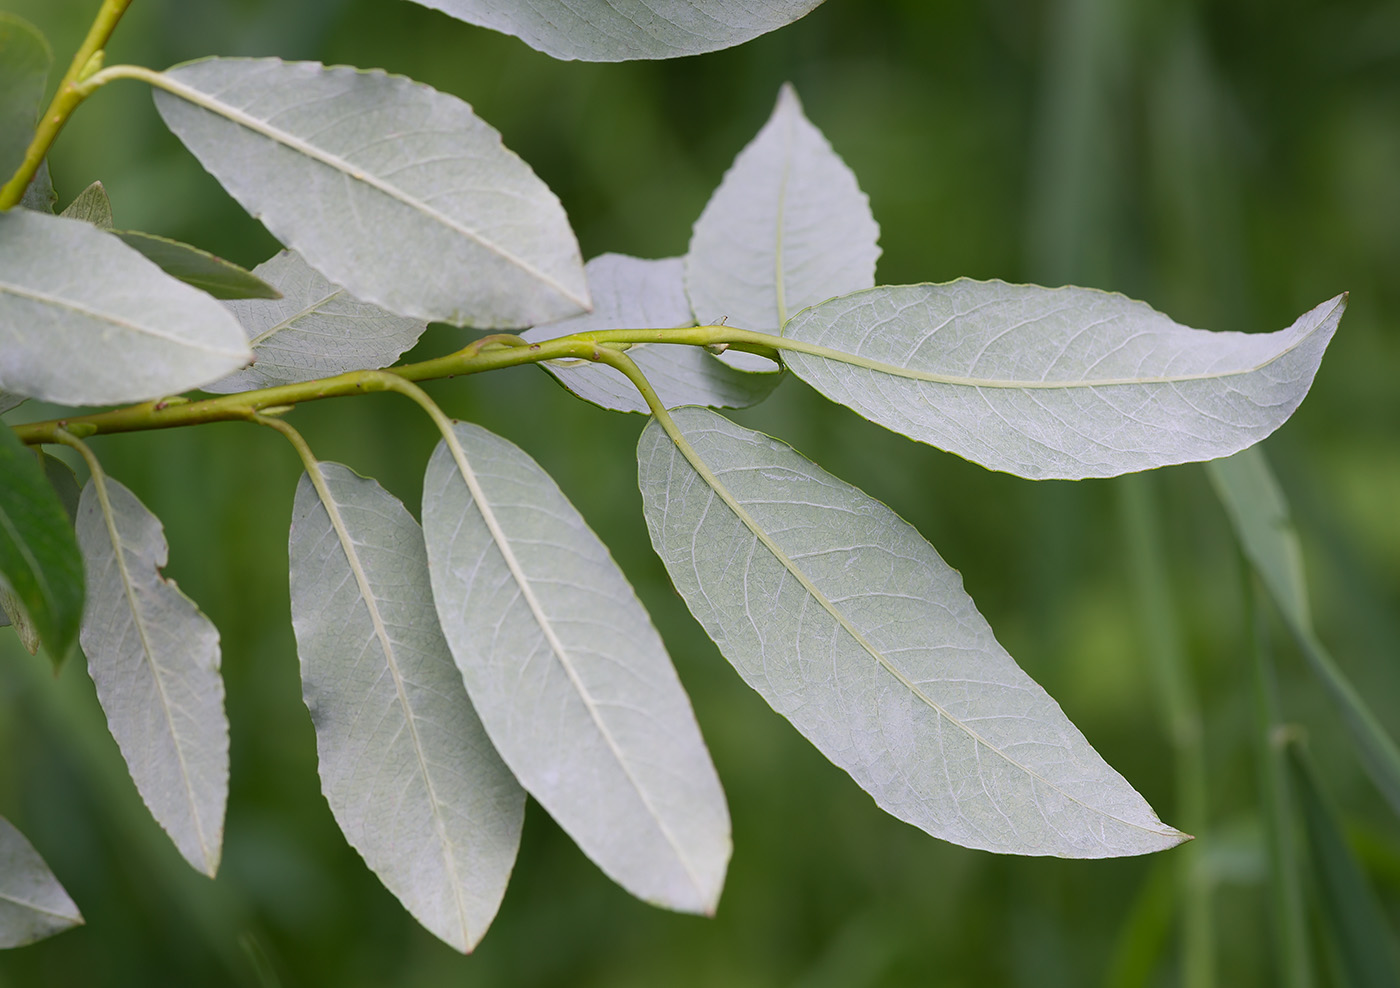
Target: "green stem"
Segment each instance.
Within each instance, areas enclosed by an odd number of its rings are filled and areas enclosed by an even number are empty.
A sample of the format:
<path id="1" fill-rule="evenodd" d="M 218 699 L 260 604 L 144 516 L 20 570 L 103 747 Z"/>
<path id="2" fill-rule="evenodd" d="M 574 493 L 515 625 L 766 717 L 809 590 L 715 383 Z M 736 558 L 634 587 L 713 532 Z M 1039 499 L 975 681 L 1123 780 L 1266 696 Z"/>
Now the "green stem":
<path id="1" fill-rule="evenodd" d="M 1133 475 L 1120 480 L 1121 509 L 1129 544 L 1132 572 L 1146 633 L 1147 651 L 1155 676 L 1174 755 L 1178 808 L 1183 828 L 1201 838 L 1208 828 L 1207 772 L 1199 705 L 1193 687 L 1187 656 L 1174 613 L 1158 517 L 1149 475 Z M 1204 867 L 1202 841 L 1197 841 L 1179 851 L 1180 915 L 1182 926 L 1182 984 L 1191 988 L 1209 988 L 1214 985 L 1214 928 L 1210 878 Z"/>
<path id="2" fill-rule="evenodd" d="M 118 22 L 132 0 L 104 0 L 85 39 L 75 55 L 39 125 L 18 170 L 0 190 L 0 211 L 9 209 L 19 202 L 59 133 L 75 109 L 95 87 L 87 85 L 95 67 L 100 66 L 103 51 Z"/>
<path id="3" fill-rule="evenodd" d="M 1261 815 L 1268 861 L 1268 895 L 1279 984 L 1285 988 L 1314 988 L 1313 972 L 1301 880 L 1297 827 L 1292 808 L 1294 804 L 1285 759 L 1286 730 L 1282 724 L 1277 682 L 1268 631 L 1268 618 L 1264 595 L 1248 561 L 1242 567 L 1248 627 L 1254 658 L 1256 738 L 1261 795 Z"/>
<path id="4" fill-rule="evenodd" d="M 328 502 L 329 493 L 323 490 L 324 484 L 318 465 L 318 460 L 301 434 L 294 427 L 278 418 L 260 414 L 253 414 L 250 419 L 255 423 L 269 427 L 282 434 L 296 450 L 307 472 L 311 477 L 323 501 Z"/>
<path id="5" fill-rule="evenodd" d="M 779 337 L 722 327 L 693 327 L 661 330 L 614 330 L 581 334 L 538 343 L 527 343 L 517 337 L 498 335 L 481 339 L 461 351 L 439 358 L 378 371 L 356 371 L 320 379 L 195 401 L 177 397 L 151 401 L 109 411 L 16 426 L 14 430 L 23 443 L 59 443 L 58 432 L 64 430 L 81 438 L 93 435 L 180 427 L 222 421 L 248 420 L 271 409 L 327 398 L 374 391 L 397 390 L 391 382 L 433 380 L 558 359 L 584 360 L 609 364 L 628 374 L 613 358 L 622 355 L 616 344 L 664 343 L 709 346 L 736 342 L 756 352 L 761 347 L 775 353 L 774 347 L 754 342 L 763 339 L 777 346 L 786 342 Z M 636 368 L 629 358 L 625 365 Z"/>

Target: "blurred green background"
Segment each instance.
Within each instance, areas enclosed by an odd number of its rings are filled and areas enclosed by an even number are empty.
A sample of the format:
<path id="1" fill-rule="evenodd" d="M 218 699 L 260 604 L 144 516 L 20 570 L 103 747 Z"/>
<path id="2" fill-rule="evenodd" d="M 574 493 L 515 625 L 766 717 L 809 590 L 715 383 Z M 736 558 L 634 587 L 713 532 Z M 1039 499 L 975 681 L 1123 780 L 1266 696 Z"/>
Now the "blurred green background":
<path id="1" fill-rule="evenodd" d="M 205 55 L 268 55 L 388 68 L 467 99 L 562 197 L 587 257 L 609 250 L 655 257 L 684 253 L 693 221 L 735 154 L 763 124 L 785 79 L 858 177 L 882 226 L 882 283 L 982 277 L 1100 286 L 1145 299 L 1186 325 L 1273 331 L 1342 289 L 1351 305 L 1306 403 L 1267 445 L 1301 527 L 1321 634 L 1393 735 L 1400 731 L 1400 5 L 1390 0 L 1042 0 L 831 0 L 801 22 L 738 49 L 668 63 L 595 65 L 556 62 L 516 42 L 400 0 L 135 0 L 107 57 L 157 67 Z M 736 849 L 718 916 L 708 920 L 656 911 L 615 888 L 533 804 L 513 881 L 494 926 L 473 956 L 459 956 L 418 927 L 345 845 L 321 796 L 288 615 L 285 536 L 298 464 L 278 435 L 237 424 L 94 440 L 104 464 L 164 520 L 172 548 L 169 572 L 222 629 L 233 774 L 223 866 L 215 882 L 191 872 L 138 801 L 77 660 L 56 678 L 0 629 L 0 810 L 31 838 L 83 911 L 87 926 L 0 957 L 0 985 L 567 986 L 990 986 L 1171 985 L 1180 978 L 1173 856 L 1086 862 L 1001 857 L 944 844 L 888 817 L 748 690 L 694 624 L 649 548 L 635 485 L 634 443 L 644 421 L 580 404 L 534 367 L 433 386 L 444 407 L 522 444 L 548 469 L 609 545 L 654 616 L 689 692 L 730 801 Z M 1120 481 L 1033 483 L 990 472 L 880 430 L 788 379 L 767 403 L 734 417 L 778 436 L 898 510 L 958 569 L 1002 642 L 1169 823 L 1182 823 L 1173 756 L 1132 580 Z M 1245 603 L 1238 553 L 1201 468 L 1191 464 L 1151 476 L 1178 624 L 1203 717 L 1209 805 L 1194 853 L 1214 896 L 1215 970 L 1222 986 L 1277 985 L 1266 902 Z M 119 225 L 182 238 L 252 267 L 278 248 L 163 130 L 143 86 L 122 81 L 81 107 L 51 156 L 61 206 L 94 178 L 107 184 Z M 1301 724 L 1393 927 L 1400 912 L 1400 825 L 1360 771 L 1330 708 L 1280 630 L 1275 634 L 1286 715 Z M 343 461 L 415 505 L 435 431 L 406 401 L 377 396 L 309 406 L 291 416 L 322 458 Z M 60 71 L 81 39 L 98 0 L 0 0 L 49 35 Z M 434 327 L 419 353 L 460 346 L 462 331 Z"/>

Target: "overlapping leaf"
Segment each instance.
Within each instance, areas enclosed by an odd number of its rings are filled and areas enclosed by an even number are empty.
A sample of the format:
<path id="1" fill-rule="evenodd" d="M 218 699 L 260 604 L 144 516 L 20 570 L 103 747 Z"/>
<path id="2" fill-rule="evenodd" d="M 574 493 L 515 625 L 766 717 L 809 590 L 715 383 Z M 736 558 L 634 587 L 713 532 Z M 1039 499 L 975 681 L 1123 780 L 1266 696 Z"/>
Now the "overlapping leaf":
<path id="1" fill-rule="evenodd" d="M 834 299 L 796 315 L 782 334 L 808 346 L 784 352 L 786 366 L 824 395 L 893 430 L 953 452 L 988 467 L 1035 479 L 1109 476 L 1170 464 L 1230 455 L 1264 438 L 1282 424 L 1305 397 L 1346 304 L 1341 295 L 1305 313 L 1289 328 L 1267 335 L 1185 329 L 1146 305 L 1118 295 L 1071 287 L 1052 289 L 962 279 L 948 284 L 877 288 Z"/>
<path id="2" fill-rule="evenodd" d="M 150 260 L 168 274 L 219 299 L 278 298 L 279 292 L 243 268 L 199 248 L 158 235 L 141 232 L 115 229 L 111 202 L 102 183 L 96 180 L 82 191 L 60 214 L 64 217 L 81 220 L 103 229 L 112 231 L 118 238 Z"/>
<path id="3" fill-rule="evenodd" d="M 88 593 L 80 638 L 101 706 L 143 800 L 185 858 L 197 869 L 212 876 L 219 864 L 228 784 L 228 733 L 217 630 L 187 597 L 159 574 L 169 555 L 161 523 L 131 492 L 117 482 L 96 475 L 83 487 L 75 529 L 85 564 Z"/>
<path id="4" fill-rule="evenodd" d="M 83 922 L 78 909 L 51 871 L 23 834 L 5 819 L 0 816 L 0 949 L 21 946 L 46 938 Z"/>
<path id="5" fill-rule="evenodd" d="M 1400 748 L 1318 638 L 1312 623 L 1300 542 L 1290 516 L 1288 505 L 1262 449 L 1256 447 L 1206 465 L 1209 477 L 1224 505 L 1242 549 L 1283 615 L 1305 658 L 1340 713 L 1364 766 L 1395 812 L 1400 813 Z"/>
<path id="6" fill-rule="evenodd" d="M 0 13 L 0 185 L 4 185 L 23 161 L 27 147 L 34 134 L 53 54 L 42 34 L 25 20 L 7 13 Z"/>
<path id="7" fill-rule="evenodd" d="M 276 290 L 246 269 L 200 248 L 158 235 L 137 231 L 117 230 L 114 235 L 149 259 L 168 274 L 218 299 L 269 299 L 279 297 Z"/>
<path id="8" fill-rule="evenodd" d="M 676 328 L 695 324 L 684 286 L 684 268 L 682 259 L 644 260 L 616 254 L 604 254 L 589 261 L 585 268 L 594 305 L 592 313 L 530 329 L 522 335 L 532 342 L 593 330 L 628 328 Z M 637 363 L 667 408 L 688 404 L 739 408 L 754 404 L 766 397 L 778 383 L 780 374 L 745 374 L 729 366 L 698 346 L 635 343 L 626 353 Z M 650 409 L 630 381 L 611 366 L 585 361 L 547 363 L 543 366 L 567 388 L 584 399 L 607 409 L 648 413 Z"/>
<path id="9" fill-rule="evenodd" d="M 319 463 L 317 479 L 304 475 L 298 488 L 289 541 L 291 603 L 306 702 L 316 729 L 323 789 L 342 831 L 384 883 L 425 927 L 458 950 L 470 951 L 484 934 L 504 894 L 519 843 L 525 795 L 491 745 L 469 701 L 434 612 L 422 531 L 400 502 L 375 483 L 333 463 Z"/>
<path id="10" fill-rule="evenodd" d="M 524 786 L 607 874 L 641 899 L 683 911 L 713 912 L 731 849 L 729 820 L 724 798 L 685 694 L 651 621 L 608 552 L 550 478 L 520 449 L 474 425 L 460 423 L 434 453 L 425 478 L 423 515 L 433 593 L 444 633 L 478 713 L 498 751 Z"/>
<path id="11" fill-rule="evenodd" d="M 1163 850 L 1186 838 L 1159 821 L 1145 801 L 1097 754 L 1049 696 L 1013 663 L 963 589 L 960 578 L 915 531 L 882 504 L 828 474 L 784 445 L 700 408 L 675 412 L 684 450 L 653 420 L 639 442 L 639 477 L 650 536 L 683 599 L 743 678 L 891 814 L 948 841 L 993 851 L 1071 857 L 1103 857 Z"/>
<path id="12" fill-rule="evenodd" d="M 254 273 L 281 292 L 281 299 L 230 302 L 229 307 L 246 331 L 254 354 L 254 365 L 203 389 L 210 392 L 227 393 L 308 380 L 353 370 L 381 368 L 391 364 L 423 334 L 427 324 L 421 320 L 397 316 L 371 304 L 360 301 L 326 279 L 293 251 L 283 251 L 257 267 Z"/>
<path id="13" fill-rule="evenodd" d="M 402 77 L 304 62 L 211 58 L 171 68 L 155 94 L 157 107 L 169 127 L 243 206 L 319 271 L 357 297 L 406 316 L 484 327 L 523 327 L 570 316 L 590 307 L 578 246 L 558 199 L 463 101 Z"/>
<path id="14" fill-rule="evenodd" d="M 738 45 L 803 17 L 823 0 L 763 0 L 757 3 L 738 0 L 416 0 L 459 19 L 519 37 L 532 47 L 563 60 L 612 61 L 668 58 L 698 54 Z"/>
<path id="15" fill-rule="evenodd" d="M 57 202 L 57 195 L 53 187 L 46 158 L 40 165 L 20 201 L 20 207 L 51 215 Z"/>
<path id="16" fill-rule="evenodd" d="M 106 230 L 112 229 L 114 225 L 112 205 L 102 181 L 94 181 L 73 199 L 60 215 L 66 218 L 80 220 Z"/>
<path id="17" fill-rule="evenodd" d="M 32 654 L 40 640 L 46 643 L 53 662 L 61 662 L 76 641 L 83 612 L 83 564 L 70 520 L 33 451 L 24 447 L 9 428 L 0 423 L 0 590 L 7 598 L 3 607 L 15 622 Z"/>
<path id="18" fill-rule="evenodd" d="M 785 84 L 770 119 L 752 142 L 740 153 L 695 224 L 686 262 L 686 286 L 697 318 L 705 325 L 726 319 L 730 325 L 761 332 L 776 332 L 799 310 L 832 297 L 873 286 L 879 230 L 855 178 L 818 129 L 806 119 L 794 89 Z"/>
<path id="19" fill-rule="evenodd" d="M 183 391 L 222 377 L 248 361 L 251 356 L 237 321 L 214 299 L 165 275 L 154 265 L 110 235 L 86 223 L 19 209 L 0 215 L 0 389 L 69 405 L 118 403 L 152 398 Z"/>

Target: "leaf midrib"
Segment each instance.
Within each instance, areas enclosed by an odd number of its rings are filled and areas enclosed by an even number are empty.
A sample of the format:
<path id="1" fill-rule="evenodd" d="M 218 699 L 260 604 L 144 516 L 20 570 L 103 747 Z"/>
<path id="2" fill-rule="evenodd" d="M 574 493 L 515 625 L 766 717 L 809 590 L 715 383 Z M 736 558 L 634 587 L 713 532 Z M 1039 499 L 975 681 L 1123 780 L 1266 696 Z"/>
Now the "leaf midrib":
<path id="1" fill-rule="evenodd" d="M 1134 378 L 1028 381 L 969 377 L 934 373 L 892 364 L 792 337 L 784 337 L 781 349 L 916 381 L 945 385 L 1004 390 L 1055 390 L 1085 388 L 1162 385 L 1199 381 L 1213 381 L 1254 374 L 1277 362 L 1307 341 L 1328 325 L 1337 309 L 1343 304 L 1344 295 L 1333 306 L 1313 327 L 1288 346 L 1255 365 L 1230 371 Z"/>
<path id="2" fill-rule="evenodd" d="M 177 79 L 168 73 L 160 73 L 158 85 L 173 95 L 324 165 L 355 181 L 360 182 L 468 239 L 544 284 L 586 312 L 590 307 L 588 300 L 579 296 L 543 270 L 476 230 L 431 207 L 428 203 L 385 181 L 339 156 L 323 150 L 305 140 Z"/>
<path id="3" fill-rule="evenodd" d="M 100 474 L 94 473 L 92 478 L 111 543 L 123 589 L 150 673 L 156 685 L 161 707 L 175 750 L 180 769 L 181 780 L 193 819 L 196 837 L 207 867 L 213 863 L 211 849 L 206 841 L 200 812 L 184 750 L 180 732 L 176 728 L 171 706 L 159 665 L 155 658 L 135 590 L 134 582 L 125 560 L 124 547 L 125 543 L 117 527 L 105 480 Z M 170 590 L 159 571 L 159 566 L 154 566 L 156 580 L 165 590 Z"/>
<path id="4" fill-rule="evenodd" d="M 173 335 L 153 327 L 141 325 L 115 315 L 93 309 L 76 301 L 38 291 L 28 290 L 10 283 L 0 282 L 0 293 L 6 293 L 54 307 L 69 310 L 87 318 L 106 323 L 142 335 L 148 336 L 191 349 L 215 354 L 242 355 L 240 350 L 215 347 L 202 340 L 195 340 L 185 336 Z"/>
<path id="5" fill-rule="evenodd" d="M 799 583 L 881 667 L 914 695 L 951 724 L 964 732 L 977 744 L 984 747 L 1027 776 L 1095 815 L 1116 821 L 1135 830 L 1160 836 L 1168 836 L 1163 830 L 1154 830 L 1126 820 L 1086 803 L 1007 754 L 946 710 L 904 674 L 878 650 L 812 582 L 745 509 L 702 459 L 676 426 L 676 431 L 666 430 L 684 457 L 716 495 L 722 500 L 755 537 L 794 577 Z"/>
<path id="6" fill-rule="evenodd" d="M 707 901 L 709 894 L 664 818 L 652 803 L 645 789 L 633 773 L 629 761 L 604 721 L 589 691 L 576 670 L 566 648 L 558 637 L 489 502 L 454 430 L 444 430 L 444 436 L 459 473 L 466 484 L 496 546 L 556 659 L 565 672 L 622 771 L 674 853 L 696 891 Z"/>
<path id="7" fill-rule="evenodd" d="M 366 572 L 354 547 L 354 543 L 319 464 L 315 462 L 316 472 L 311 479 L 338 539 L 359 590 L 395 685 L 397 697 L 404 716 L 420 771 L 431 802 L 434 827 L 443 850 L 464 943 L 470 946 L 472 939 L 468 918 L 469 914 L 462 893 L 460 875 L 453 844 L 447 837 L 443 813 L 444 804 L 439 798 L 428 767 L 426 755 L 396 656 L 396 648 L 389 635 Z M 308 472 L 313 464 L 308 463 Z"/>

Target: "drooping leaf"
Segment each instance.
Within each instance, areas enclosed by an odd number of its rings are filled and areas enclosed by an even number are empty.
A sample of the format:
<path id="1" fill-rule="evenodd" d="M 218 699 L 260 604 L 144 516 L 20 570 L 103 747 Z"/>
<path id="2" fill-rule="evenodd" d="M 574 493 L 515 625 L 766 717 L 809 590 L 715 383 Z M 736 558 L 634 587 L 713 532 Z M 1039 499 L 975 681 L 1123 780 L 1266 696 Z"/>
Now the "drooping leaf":
<path id="1" fill-rule="evenodd" d="M 58 198 L 51 181 L 47 158 L 40 165 L 25 192 L 19 204 L 23 208 L 46 214 L 52 214 Z"/>
<path id="2" fill-rule="evenodd" d="M 0 185 L 5 184 L 23 162 L 26 150 L 34 134 L 52 59 L 52 52 L 43 34 L 26 21 L 12 14 L 0 13 Z"/>
<path id="3" fill-rule="evenodd" d="M 1069 857 L 1103 857 L 1161 851 L 1187 838 L 1159 821 L 1145 801 L 1096 753 L 1055 703 L 1004 651 L 962 587 L 961 579 L 917 532 L 882 504 L 830 475 L 783 444 L 702 409 L 684 408 L 674 413 L 684 449 L 654 420 L 639 442 L 639 478 L 652 542 L 691 611 L 748 683 L 892 815 L 953 843 L 1002 852 Z"/>
<path id="4" fill-rule="evenodd" d="M 0 816 L 0 948 L 18 947 L 43 939 L 84 922 L 76 906 L 37 852 L 21 832 Z"/>
<path id="5" fill-rule="evenodd" d="M 697 318 L 705 325 L 726 319 L 729 325 L 761 332 L 777 332 L 797 311 L 824 300 L 873 286 L 879 229 L 852 172 L 835 153 L 821 132 L 806 119 L 793 87 L 784 84 L 770 120 L 737 158 L 696 222 L 686 260 L 686 286 Z"/>
<path id="6" fill-rule="evenodd" d="M 32 655 L 36 653 L 41 643 L 40 631 L 29 618 L 23 604 L 0 578 L 0 627 L 13 625 L 25 648 Z M 39 457 L 43 471 L 61 505 L 71 521 L 75 517 L 80 490 L 76 477 L 71 467 L 52 456 L 41 452 Z M 81 575 L 81 561 L 78 557 L 75 572 Z M 62 654 L 55 656 L 55 661 L 62 661 Z M 76 556 L 76 541 L 72 545 Z M 5 459 L 0 453 L 0 463 Z"/>
<path id="7" fill-rule="evenodd" d="M 25 396 L 11 394 L 4 392 L 0 392 L 0 414 L 7 412 L 18 406 L 26 400 Z"/>
<path id="8" fill-rule="evenodd" d="M 1346 984 L 1355 988 L 1391 988 L 1400 983 L 1400 957 L 1388 919 L 1346 841 L 1335 812 L 1306 751 L 1296 739 L 1286 746 L 1290 774 L 1306 826 L 1309 862 L 1316 894 L 1316 916 L 1344 972 Z"/>
<path id="9" fill-rule="evenodd" d="M 156 105 L 167 125 L 240 203 L 314 267 L 357 297 L 402 315 L 483 327 L 522 327 L 572 315 L 590 307 L 578 246 L 559 201 L 522 160 L 502 145 L 500 135 L 459 99 L 396 75 L 275 59 L 211 58 L 178 66 L 164 73 L 167 88 L 155 90 Z"/>
<path id="10" fill-rule="evenodd" d="M 738 45 L 797 20 L 817 7 L 823 0 L 764 0 L 760 4 L 738 0 L 415 0 L 462 20 L 518 37 L 532 47 L 559 59 L 610 62 L 641 59 L 661 59 L 704 53 Z"/>
<path id="11" fill-rule="evenodd" d="M 100 703 L 142 799 L 184 857 L 197 869 L 213 877 L 219 864 L 228 786 L 228 733 L 217 629 L 180 590 L 159 573 L 167 562 L 168 548 L 160 521 L 123 485 L 94 473 L 82 490 L 75 530 L 85 563 L 88 597 L 80 638 Z"/>
<path id="12" fill-rule="evenodd" d="M 74 198 L 60 215 L 67 218 L 84 221 L 105 230 L 111 230 L 114 224 L 111 201 L 101 181 L 94 181 Z"/>
<path id="13" fill-rule="evenodd" d="M 656 630 L 607 550 L 544 471 L 520 449 L 476 426 L 463 423 L 435 450 L 425 478 L 423 515 L 433 594 L 444 632 L 472 700 L 495 746 L 522 784 L 609 876 L 641 899 L 682 911 L 713 912 L 731 850 L 729 819 L 724 797 L 685 694 Z"/>
<path id="14" fill-rule="evenodd" d="M 247 362 L 251 355 L 237 321 L 214 299 L 171 278 L 114 237 L 86 223 L 14 209 L 0 216 L 0 389 L 70 405 L 130 402 L 176 393 L 215 380 Z"/>
<path id="15" fill-rule="evenodd" d="M 530 329 L 521 335 L 531 343 L 586 331 L 625 328 L 677 328 L 695 324 L 684 286 L 684 268 L 682 259 L 644 260 L 616 254 L 605 254 L 590 260 L 585 267 L 595 308 L 592 313 Z M 729 366 L 698 346 L 635 343 L 627 352 L 650 381 L 667 408 L 688 404 L 725 407 L 743 407 L 758 403 L 769 394 L 781 378 L 779 374 L 745 374 Z M 622 411 L 649 413 L 649 407 L 629 380 L 610 366 L 588 361 L 546 363 L 542 365 L 570 391 L 601 407 Z"/>
<path id="16" fill-rule="evenodd" d="M 434 612 L 422 531 L 401 503 L 377 484 L 333 463 L 319 463 L 317 480 L 305 473 L 298 487 L 289 543 L 291 604 L 305 697 L 316 731 L 323 791 L 344 834 L 386 886 L 427 929 L 460 951 L 470 951 L 484 934 L 502 899 L 519 844 L 525 794 L 494 750 L 472 708 Z"/>
<path id="17" fill-rule="evenodd" d="M 81 486 L 72 467 L 61 460 L 47 453 L 42 453 L 40 459 L 43 472 L 54 491 L 71 524 L 75 522 L 81 494 Z"/>
<path id="18" fill-rule="evenodd" d="M 231 302 L 228 306 L 244 328 L 254 353 L 254 365 L 203 388 L 213 393 L 228 393 L 313 379 L 353 370 L 382 368 L 391 364 L 420 337 L 428 325 L 422 320 L 401 317 L 356 299 L 326 279 L 293 251 L 283 251 L 257 267 L 254 273 L 282 292 L 280 300 Z"/>
<path id="19" fill-rule="evenodd" d="M 242 299 L 274 299 L 279 297 L 277 290 L 244 268 L 200 248 L 158 235 L 143 232 L 122 230 L 114 232 L 117 237 L 151 261 L 168 274 L 221 300 Z"/>
<path id="20" fill-rule="evenodd" d="M 14 600 L 4 606 L 11 619 L 21 618 L 33 630 L 25 646 L 33 646 L 33 632 L 46 644 L 54 664 L 60 663 L 76 641 L 83 612 L 83 565 L 71 523 L 33 451 L 23 446 L 8 427 L 0 425 L 0 589 L 8 590 Z"/>
<path id="21" fill-rule="evenodd" d="M 1206 464 L 1208 475 L 1225 508 L 1241 547 L 1281 612 L 1303 655 L 1336 707 L 1369 775 L 1396 812 L 1400 814 L 1400 749 L 1318 637 L 1312 623 L 1300 542 L 1290 516 L 1288 504 L 1262 449 L 1255 447 Z"/>
<path id="22" fill-rule="evenodd" d="M 1265 438 L 1288 418 L 1306 394 L 1345 307 L 1344 294 L 1315 307 L 1285 330 L 1268 334 L 1199 331 L 1182 327 L 1144 304 L 1119 295 L 1072 287 L 1054 289 L 961 279 L 947 284 L 882 287 L 831 300 L 796 315 L 782 333 L 805 347 L 783 352 L 788 368 L 827 397 L 892 430 L 956 453 L 986 467 L 1034 479 L 1099 477 L 1230 455 Z"/>

